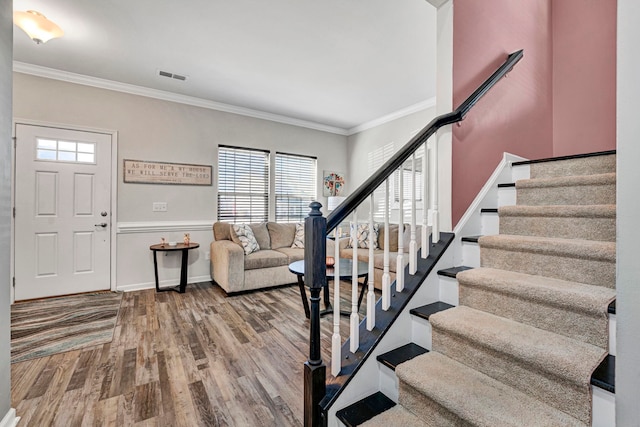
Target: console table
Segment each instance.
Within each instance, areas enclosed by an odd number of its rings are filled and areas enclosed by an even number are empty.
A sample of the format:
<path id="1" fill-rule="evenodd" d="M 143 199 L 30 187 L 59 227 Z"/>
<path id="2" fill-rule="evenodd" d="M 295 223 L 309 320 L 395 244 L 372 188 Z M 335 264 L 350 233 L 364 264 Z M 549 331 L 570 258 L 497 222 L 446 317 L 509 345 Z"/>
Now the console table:
<path id="1" fill-rule="evenodd" d="M 179 243 L 173 246 L 166 244 L 159 244 L 151 245 L 150 249 L 153 253 L 155 280 L 156 292 L 169 291 L 175 291 L 180 293 L 184 293 L 186 289 L 187 281 L 188 255 L 188 251 L 199 247 L 199 244 L 191 242 L 190 244 Z M 181 268 L 180 281 L 179 285 L 172 287 L 160 288 L 159 285 L 157 259 L 157 252 L 173 252 L 176 251 L 182 251 Z"/>

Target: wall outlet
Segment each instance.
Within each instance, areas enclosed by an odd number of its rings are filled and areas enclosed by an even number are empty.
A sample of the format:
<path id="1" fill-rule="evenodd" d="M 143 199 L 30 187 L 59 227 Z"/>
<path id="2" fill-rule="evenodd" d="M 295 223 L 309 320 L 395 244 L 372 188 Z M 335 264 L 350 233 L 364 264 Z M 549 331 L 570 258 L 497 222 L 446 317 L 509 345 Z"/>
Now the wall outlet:
<path id="1" fill-rule="evenodd" d="M 206 251 L 206 258 L 207 260 L 210 259 L 210 251 Z"/>
<path id="2" fill-rule="evenodd" d="M 153 202 L 152 212 L 167 212 L 167 202 Z"/>

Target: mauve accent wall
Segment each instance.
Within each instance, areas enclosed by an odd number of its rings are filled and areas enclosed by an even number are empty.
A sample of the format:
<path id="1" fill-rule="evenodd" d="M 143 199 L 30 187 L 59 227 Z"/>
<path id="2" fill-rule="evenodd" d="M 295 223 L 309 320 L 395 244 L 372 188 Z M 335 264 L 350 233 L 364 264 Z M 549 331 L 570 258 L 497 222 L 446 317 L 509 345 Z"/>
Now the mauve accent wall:
<path id="1" fill-rule="evenodd" d="M 554 139 L 553 154 L 559 156 L 616 149 L 616 30 L 617 0 L 600 1 L 586 0 L 561 0 L 552 3 L 553 55 L 553 135 Z"/>
<path id="2" fill-rule="evenodd" d="M 500 161 L 504 151 L 528 158 L 550 157 L 553 153 L 552 136 L 552 65 L 551 8 L 549 0 L 530 0 L 526 1 L 500 0 L 483 1 L 471 0 L 454 0 L 453 47 L 453 103 L 456 107 L 498 66 L 506 59 L 507 54 L 524 48 L 524 57 L 512 72 L 496 86 L 469 114 L 460 126 L 453 126 L 452 155 L 452 223 L 456 224 Z"/>
<path id="3" fill-rule="evenodd" d="M 499 83 L 476 107 L 459 127 L 454 125 L 452 147 L 452 222 L 456 224 L 506 152 L 532 159 L 604 151 L 616 148 L 616 51 L 617 1 L 571 0 L 554 1 L 546 0 L 513 1 L 509 0 L 476 1 L 472 0 L 454 0 L 453 55 L 453 102 L 455 107 L 511 52 L 523 47 L 524 57 L 507 79 Z"/>

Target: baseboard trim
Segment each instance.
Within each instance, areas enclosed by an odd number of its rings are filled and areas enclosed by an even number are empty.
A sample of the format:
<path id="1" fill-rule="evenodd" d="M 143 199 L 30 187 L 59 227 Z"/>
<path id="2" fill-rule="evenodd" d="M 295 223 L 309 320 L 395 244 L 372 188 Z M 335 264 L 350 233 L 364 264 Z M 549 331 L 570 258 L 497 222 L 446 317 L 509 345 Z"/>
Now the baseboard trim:
<path id="1" fill-rule="evenodd" d="M 10 408 L 10 409 L 3 418 L 0 422 L 0 427 L 13 427 L 17 426 L 18 422 L 20 421 L 20 417 L 16 417 L 16 411 L 14 408 Z"/>
<path id="2" fill-rule="evenodd" d="M 488 179 L 464 214 L 458 222 L 454 230 L 454 234 L 459 237 L 462 231 L 468 222 L 470 222 L 472 217 L 478 214 L 483 201 L 491 190 L 497 188 L 498 178 L 502 171 L 512 164 L 524 160 L 522 157 L 505 152 L 501 160 L 490 177 Z"/>
<path id="3" fill-rule="evenodd" d="M 119 285 L 116 290 L 119 292 L 129 292 L 150 289 L 155 289 L 155 282 L 144 282 L 142 283 L 131 284 L 125 285 Z M 201 276 L 189 277 L 187 281 L 190 284 L 204 282 L 211 282 L 212 278 L 208 275 Z M 164 287 L 177 286 L 179 283 L 179 279 L 171 279 L 167 280 L 162 280 L 158 283 L 161 288 Z M 187 285 L 187 292 L 189 288 L 189 285 Z M 0 427 L 5 427 L 1 425 L 0 425 Z"/>
<path id="4" fill-rule="evenodd" d="M 198 231 L 211 231 L 215 220 L 198 220 L 196 221 L 164 221 L 129 222 L 119 222 L 117 225 L 117 234 L 148 233 L 171 232 Z"/>

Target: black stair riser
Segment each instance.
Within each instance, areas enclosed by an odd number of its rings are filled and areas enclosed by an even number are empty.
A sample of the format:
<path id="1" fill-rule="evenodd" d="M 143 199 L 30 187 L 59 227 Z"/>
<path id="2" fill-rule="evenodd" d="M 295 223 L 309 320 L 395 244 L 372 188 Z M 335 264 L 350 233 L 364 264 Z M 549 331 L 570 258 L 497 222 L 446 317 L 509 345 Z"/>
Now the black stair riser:
<path id="1" fill-rule="evenodd" d="M 336 412 L 336 417 L 344 424 L 348 427 L 355 427 L 367 421 L 377 415 L 391 408 L 396 405 L 394 402 L 381 392 L 377 392 L 351 405 Z"/>
<path id="2" fill-rule="evenodd" d="M 410 310 L 410 314 L 424 319 L 428 320 L 430 316 L 434 314 L 454 307 L 453 305 L 443 302 L 440 301 L 423 306 L 414 308 Z"/>
<path id="3" fill-rule="evenodd" d="M 405 362 L 430 351 L 414 343 L 408 343 L 391 351 L 377 356 L 377 361 L 387 367 L 395 371 L 395 368 L 401 363 Z"/>

